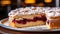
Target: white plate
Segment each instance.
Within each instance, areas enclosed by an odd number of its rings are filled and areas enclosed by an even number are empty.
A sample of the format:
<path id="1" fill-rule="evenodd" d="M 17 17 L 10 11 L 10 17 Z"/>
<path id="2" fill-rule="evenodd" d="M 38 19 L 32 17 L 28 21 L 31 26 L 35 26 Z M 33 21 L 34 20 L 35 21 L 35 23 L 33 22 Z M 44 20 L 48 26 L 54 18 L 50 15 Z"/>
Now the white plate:
<path id="1" fill-rule="evenodd" d="M 39 26 L 28 27 L 22 28 L 13 28 L 8 25 L 9 24 L 8 19 L 8 18 L 4 19 L 0 21 L 0 26 L 4 28 L 6 28 L 12 30 L 23 31 L 34 31 L 38 32 L 39 31 L 43 32 L 54 31 L 60 31 L 60 29 L 48 29 L 45 25 Z M 4 24 L 1 23 L 5 22 L 4 23 Z"/>

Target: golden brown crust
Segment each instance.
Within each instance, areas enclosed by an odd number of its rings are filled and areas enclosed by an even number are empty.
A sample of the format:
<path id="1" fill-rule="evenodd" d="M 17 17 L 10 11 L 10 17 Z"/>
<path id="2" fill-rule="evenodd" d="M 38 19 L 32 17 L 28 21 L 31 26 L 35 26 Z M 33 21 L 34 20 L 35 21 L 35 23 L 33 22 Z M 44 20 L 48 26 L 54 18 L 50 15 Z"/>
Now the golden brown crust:
<path id="1" fill-rule="evenodd" d="M 52 21 L 48 23 L 46 23 L 46 24 L 49 29 L 53 29 L 60 28 L 60 19 L 58 19 L 53 21 Z"/>
<path id="2" fill-rule="evenodd" d="M 60 16 L 56 16 L 58 17 L 50 17 L 50 19 L 60 19 Z"/>
<path id="3" fill-rule="evenodd" d="M 21 24 L 15 23 L 10 20 L 8 21 L 10 21 L 9 26 L 14 27 L 26 27 L 33 26 L 42 25 L 46 24 L 41 20 L 39 20 L 35 22 L 28 22 L 25 24 Z M 17 19 L 22 18 L 23 19 L 24 18 L 29 19 L 33 19 L 34 17 L 38 17 L 45 16 L 45 14 L 40 14 L 36 13 L 36 14 L 25 15 L 19 16 L 11 17 L 8 19 L 12 18 Z"/>
<path id="4" fill-rule="evenodd" d="M 53 29 L 60 28 L 60 24 L 50 23 L 51 24 L 47 24 L 45 25 L 49 28 L 47 29 Z"/>
<path id="5" fill-rule="evenodd" d="M 10 26 L 14 28 L 17 28 L 15 24 L 16 23 L 10 22 L 9 25 Z"/>

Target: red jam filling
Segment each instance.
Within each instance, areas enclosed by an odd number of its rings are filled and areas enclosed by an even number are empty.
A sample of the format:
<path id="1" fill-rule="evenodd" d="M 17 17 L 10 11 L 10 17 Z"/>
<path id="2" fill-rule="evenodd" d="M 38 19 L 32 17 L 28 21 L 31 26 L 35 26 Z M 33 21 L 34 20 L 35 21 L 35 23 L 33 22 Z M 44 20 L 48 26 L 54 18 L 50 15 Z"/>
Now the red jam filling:
<path id="1" fill-rule="evenodd" d="M 36 22 L 37 20 L 41 20 L 45 22 L 47 20 L 45 16 L 41 16 L 43 17 L 35 17 L 32 19 L 25 19 L 25 18 L 22 20 L 15 20 L 15 19 L 11 22 L 16 22 L 20 24 L 26 24 L 26 22 Z"/>

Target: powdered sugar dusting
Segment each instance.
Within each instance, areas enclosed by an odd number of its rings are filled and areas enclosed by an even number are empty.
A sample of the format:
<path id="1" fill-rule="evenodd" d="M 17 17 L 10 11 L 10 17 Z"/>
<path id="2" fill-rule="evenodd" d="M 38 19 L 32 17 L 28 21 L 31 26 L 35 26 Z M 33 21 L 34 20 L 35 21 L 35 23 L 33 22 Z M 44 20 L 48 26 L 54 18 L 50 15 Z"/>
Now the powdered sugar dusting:
<path id="1" fill-rule="evenodd" d="M 38 13 L 45 13 L 47 15 L 45 16 L 53 17 L 60 16 L 60 8 L 56 8 L 55 6 L 55 8 L 45 7 L 46 8 L 42 7 L 27 7 L 23 8 L 19 8 L 11 11 L 8 15 L 10 16 L 23 15 L 28 15 Z"/>
<path id="2" fill-rule="evenodd" d="M 46 12 L 46 16 L 53 17 L 55 17 L 60 16 L 60 8 L 52 8 Z"/>
<path id="3" fill-rule="evenodd" d="M 39 12 L 43 13 L 43 10 L 41 8 L 37 7 L 27 7 L 25 8 L 21 8 L 14 10 L 13 10 L 7 15 L 11 16 L 22 15 L 28 15 L 30 14 L 41 13 Z M 35 10 L 35 8 L 36 8 L 36 9 Z"/>

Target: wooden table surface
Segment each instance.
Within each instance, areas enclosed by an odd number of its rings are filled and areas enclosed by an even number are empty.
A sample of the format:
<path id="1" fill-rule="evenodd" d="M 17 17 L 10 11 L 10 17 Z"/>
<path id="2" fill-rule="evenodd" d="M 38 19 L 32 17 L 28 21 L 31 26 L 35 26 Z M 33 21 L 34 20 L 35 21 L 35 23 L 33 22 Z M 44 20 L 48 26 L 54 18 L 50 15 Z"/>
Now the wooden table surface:
<path id="1" fill-rule="evenodd" d="M 55 32 L 29 32 L 19 31 L 15 31 L 3 28 L 4 27 L 0 27 L 0 34 L 60 34 L 59 32 L 60 32 L 60 31 Z"/>

